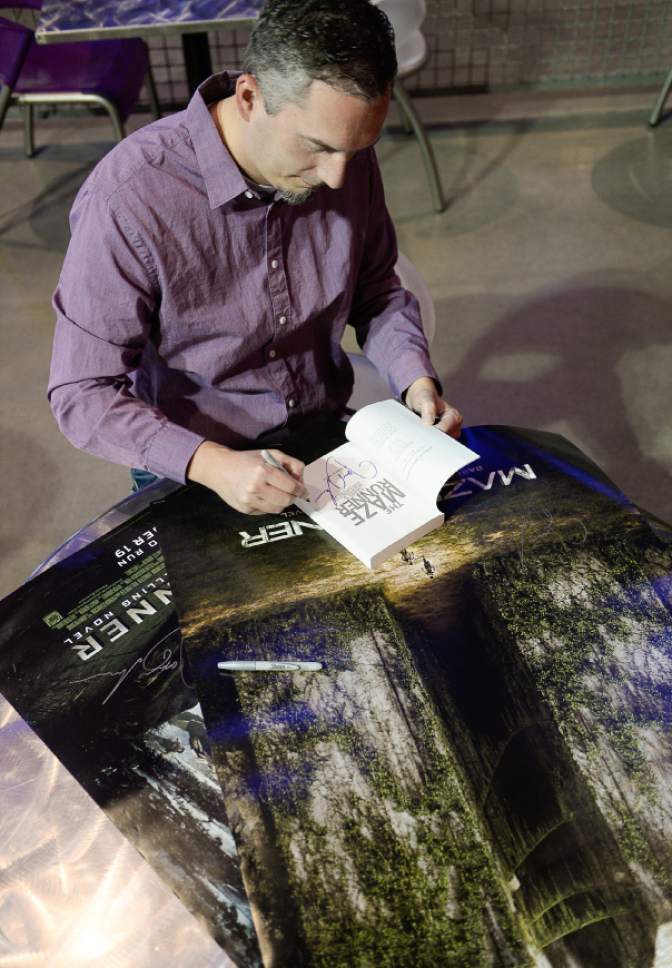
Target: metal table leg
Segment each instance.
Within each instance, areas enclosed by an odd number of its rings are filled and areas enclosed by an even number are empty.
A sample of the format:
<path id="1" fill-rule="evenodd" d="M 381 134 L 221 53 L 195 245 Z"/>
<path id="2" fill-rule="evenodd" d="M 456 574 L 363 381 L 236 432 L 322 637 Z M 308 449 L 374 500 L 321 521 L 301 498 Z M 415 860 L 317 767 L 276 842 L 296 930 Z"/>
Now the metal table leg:
<path id="1" fill-rule="evenodd" d="M 182 42 L 187 79 L 190 95 L 194 93 L 199 84 L 213 73 L 208 37 L 208 33 L 184 33 L 182 37 Z"/>

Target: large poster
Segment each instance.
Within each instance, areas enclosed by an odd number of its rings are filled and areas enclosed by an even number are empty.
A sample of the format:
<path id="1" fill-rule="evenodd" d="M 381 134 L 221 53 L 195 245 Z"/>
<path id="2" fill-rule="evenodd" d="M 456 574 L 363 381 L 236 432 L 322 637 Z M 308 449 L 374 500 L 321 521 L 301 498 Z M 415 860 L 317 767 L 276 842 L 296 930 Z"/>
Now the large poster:
<path id="1" fill-rule="evenodd" d="M 0 690 L 237 964 L 244 966 L 497 966 L 661 968 L 672 965 L 672 882 L 670 552 L 594 465 L 559 437 L 498 428 L 467 431 L 466 442 L 483 456 L 443 489 L 446 525 L 371 573 L 295 509 L 270 517 L 243 517 L 197 486 L 184 489 L 26 584 L 0 605 Z M 261 673 L 219 671 L 218 661 L 318 661 L 320 671 Z M 180 637 L 172 590 L 185 631 Z"/>
<path id="2" fill-rule="evenodd" d="M 203 489 L 189 486 L 153 509 L 170 574 L 186 647 L 265 965 L 382 968 L 508 966 L 633 968 L 669 965 L 669 924 L 672 919 L 672 801 L 670 553 L 609 481 L 573 447 L 557 436 L 498 428 L 477 428 L 466 433 L 466 443 L 483 456 L 442 491 L 446 524 L 372 573 L 296 511 L 256 519 L 239 515 Z M 320 662 L 319 671 L 231 672 L 217 668 L 220 661 Z"/>
<path id="3" fill-rule="evenodd" d="M 0 604 L 0 688 L 1 692 L 237 965 L 259 965 L 257 943 L 241 878 L 233 838 L 226 820 L 221 794 L 210 760 L 208 739 L 185 656 L 164 563 L 150 512 L 145 512 L 28 582 Z M 42 857 L 45 883 L 50 876 L 68 876 L 68 871 L 50 871 L 51 852 Z M 23 830 L 26 851 L 35 850 L 34 832 Z"/>

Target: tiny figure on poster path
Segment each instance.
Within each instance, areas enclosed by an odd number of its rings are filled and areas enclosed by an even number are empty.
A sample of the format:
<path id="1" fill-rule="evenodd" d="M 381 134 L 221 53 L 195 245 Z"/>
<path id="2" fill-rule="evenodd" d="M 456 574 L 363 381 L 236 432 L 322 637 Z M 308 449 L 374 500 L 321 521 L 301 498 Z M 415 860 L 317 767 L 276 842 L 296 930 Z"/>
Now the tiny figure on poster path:
<path id="1" fill-rule="evenodd" d="M 433 578 L 435 575 L 435 568 L 429 560 L 423 556 L 422 558 L 424 570 L 428 577 Z"/>
<path id="2" fill-rule="evenodd" d="M 190 748 L 198 757 L 202 758 L 210 755 L 210 751 L 209 742 L 206 729 L 202 718 L 194 714 L 189 710 L 171 719 L 172 724 L 186 731 L 188 735 Z"/>

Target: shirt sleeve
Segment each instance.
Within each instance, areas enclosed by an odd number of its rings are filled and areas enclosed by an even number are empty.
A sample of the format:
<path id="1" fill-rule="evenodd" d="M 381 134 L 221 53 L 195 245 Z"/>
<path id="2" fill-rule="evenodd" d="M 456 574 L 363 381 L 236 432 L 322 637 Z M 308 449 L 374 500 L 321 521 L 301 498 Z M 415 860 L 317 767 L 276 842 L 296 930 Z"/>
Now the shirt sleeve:
<path id="1" fill-rule="evenodd" d="M 370 176 L 369 207 L 362 261 L 349 321 L 355 328 L 359 345 L 367 357 L 388 380 L 396 394 L 400 396 L 417 379 L 424 376 L 434 379 L 440 390 L 440 382 L 429 357 L 427 342 L 422 326 L 419 304 L 415 296 L 403 287 L 394 270 L 398 255 L 395 231 L 385 203 L 382 181 L 374 149 L 369 149 L 369 168 Z"/>
<path id="2" fill-rule="evenodd" d="M 133 376 L 154 326 L 158 325 L 159 290 L 150 256 L 141 239 L 121 212 L 113 210 L 109 200 L 84 184 L 71 211 L 71 240 L 53 299 L 56 321 L 48 394 L 51 406 L 62 432 L 76 447 L 111 461 L 136 467 L 183 482 L 189 461 L 204 438 L 172 422 L 156 408 L 133 396 Z"/>

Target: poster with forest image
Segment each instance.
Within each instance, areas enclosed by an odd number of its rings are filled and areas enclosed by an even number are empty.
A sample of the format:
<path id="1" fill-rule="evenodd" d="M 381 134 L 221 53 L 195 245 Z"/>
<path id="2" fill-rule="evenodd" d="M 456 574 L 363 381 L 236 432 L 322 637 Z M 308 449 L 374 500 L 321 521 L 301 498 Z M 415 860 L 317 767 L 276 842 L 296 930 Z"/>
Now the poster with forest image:
<path id="1" fill-rule="evenodd" d="M 175 492 L 151 509 L 171 581 L 189 663 L 265 967 L 386 968 L 513 966 L 544 968 L 657 968 L 672 964 L 672 638 L 670 549 L 599 470 L 562 437 L 501 427 L 467 430 L 464 441 L 482 457 L 445 486 L 439 502 L 447 523 L 371 572 L 294 508 L 266 518 L 242 516 L 196 485 Z M 319 662 L 319 671 L 229 672 L 217 668 L 220 661 L 289 661 Z"/>
<path id="2" fill-rule="evenodd" d="M 447 524 L 370 572 L 296 509 L 266 517 L 242 516 L 196 485 L 178 490 L 26 583 L 0 604 L 0 691 L 165 882 L 238 968 L 293 966 L 380 968 L 514 966 L 542 968 L 668 968 L 672 965 L 671 551 L 664 533 L 658 537 L 600 470 L 559 436 L 498 427 L 466 430 L 465 442 L 482 456 L 446 485 L 440 498 Z M 288 660 L 320 662 L 319 672 L 230 673 L 218 670 L 218 661 Z M 322 439 L 309 458 L 340 441 Z"/>

